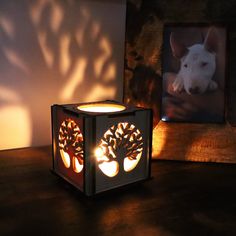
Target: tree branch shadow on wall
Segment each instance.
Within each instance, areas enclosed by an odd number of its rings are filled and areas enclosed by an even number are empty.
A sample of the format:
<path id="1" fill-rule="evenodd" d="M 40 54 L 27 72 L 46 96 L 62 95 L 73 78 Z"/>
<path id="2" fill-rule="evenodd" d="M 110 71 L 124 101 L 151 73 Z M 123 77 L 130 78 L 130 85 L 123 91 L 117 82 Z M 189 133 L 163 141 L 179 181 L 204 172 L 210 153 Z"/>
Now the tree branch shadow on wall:
<path id="1" fill-rule="evenodd" d="M 102 26 L 103 19 L 93 17 L 88 8 L 75 2 L 63 1 L 37 1 L 28 2 L 1 2 L 0 13 L 1 24 L 0 37 L 1 42 L 0 51 L 0 107 L 2 115 L 7 106 L 13 112 L 3 115 L 6 124 L 2 123 L 1 131 L 3 135 L 8 136 L 10 131 L 14 133 L 10 134 L 12 144 L 5 144 L 7 148 L 19 145 L 27 146 L 44 144 L 45 137 L 50 137 L 50 106 L 54 103 L 71 103 L 77 101 L 90 101 L 116 97 L 119 92 L 116 88 L 116 79 L 117 69 L 113 51 L 108 33 L 103 31 Z M 14 136 L 21 136 L 21 140 L 14 144 Z M 30 123 L 27 130 L 21 125 L 26 122 Z M 14 114 L 14 108 L 19 106 L 19 114 Z M 0 148 L 4 147 L 4 140 L 2 139 Z M 23 115 L 18 115 L 22 112 Z"/>

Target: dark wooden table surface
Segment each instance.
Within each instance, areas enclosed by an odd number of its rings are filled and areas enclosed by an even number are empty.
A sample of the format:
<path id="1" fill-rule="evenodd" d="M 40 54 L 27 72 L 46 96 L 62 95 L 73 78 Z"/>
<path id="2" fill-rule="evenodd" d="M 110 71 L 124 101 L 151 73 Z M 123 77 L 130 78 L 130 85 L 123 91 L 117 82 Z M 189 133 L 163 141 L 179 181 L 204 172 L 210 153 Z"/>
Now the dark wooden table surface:
<path id="1" fill-rule="evenodd" d="M 152 165 L 152 174 L 154 178 L 147 182 L 112 192 L 92 198 L 87 198 L 56 176 L 52 175 L 50 171 L 51 163 L 51 154 L 50 147 L 11 150 L 0 152 L 0 235 L 110 235 L 155 235 L 159 236 L 184 235 L 236 235 L 236 165 L 156 161 Z"/>

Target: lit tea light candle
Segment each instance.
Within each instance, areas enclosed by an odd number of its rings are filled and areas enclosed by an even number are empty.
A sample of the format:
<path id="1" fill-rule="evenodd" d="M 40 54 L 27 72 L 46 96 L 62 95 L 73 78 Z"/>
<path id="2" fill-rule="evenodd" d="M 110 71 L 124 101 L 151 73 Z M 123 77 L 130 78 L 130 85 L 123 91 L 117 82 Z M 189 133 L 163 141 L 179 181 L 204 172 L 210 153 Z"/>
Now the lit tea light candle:
<path id="1" fill-rule="evenodd" d="M 103 113 L 117 112 L 125 110 L 126 107 L 125 106 L 120 104 L 104 103 L 98 103 L 96 104 L 91 104 L 81 105 L 77 107 L 79 110 L 88 112 Z"/>

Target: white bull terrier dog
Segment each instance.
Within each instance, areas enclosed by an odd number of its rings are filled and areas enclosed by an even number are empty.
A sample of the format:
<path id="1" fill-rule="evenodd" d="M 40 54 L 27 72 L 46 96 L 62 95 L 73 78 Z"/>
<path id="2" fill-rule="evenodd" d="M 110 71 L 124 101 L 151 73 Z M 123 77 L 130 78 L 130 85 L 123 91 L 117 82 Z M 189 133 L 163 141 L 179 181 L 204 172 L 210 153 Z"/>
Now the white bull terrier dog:
<path id="1" fill-rule="evenodd" d="M 217 45 L 216 38 L 214 32 L 214 28 L 210 28 L 207 33 L 206 37 L 203 44 L 195 44 L 187 48 L 182 44 L 176 38 L 172 32 L 170 38 L 170 43 L 173 55 L 180 60 L 181 64 L 180 69 L 172 85 L 174 91 L 179 93 L 185 90 L 189 94 L 201 94 L 207 91 L 211 91 L 216 90 L 218 86 L 216 82 L 212 80 L 216 69 L 216 51 Z"/>

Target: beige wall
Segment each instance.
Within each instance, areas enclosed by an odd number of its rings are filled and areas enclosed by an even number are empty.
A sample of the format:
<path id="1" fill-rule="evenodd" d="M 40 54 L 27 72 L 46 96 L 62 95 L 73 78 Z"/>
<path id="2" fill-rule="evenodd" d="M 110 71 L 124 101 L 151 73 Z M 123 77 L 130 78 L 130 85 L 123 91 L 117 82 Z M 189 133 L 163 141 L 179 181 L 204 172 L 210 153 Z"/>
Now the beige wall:
<path id="1" fill-rule="evenodd" d="M 71 0 L 65 1 L 41 0 L 23 1 L 12 0 L 10 1 L 0 1 L 0 149 L 7 149 L 21 147 L 46 145 L 51 143 L 50 116 L 50 105 L 56 103 L 69 103 L 110 99 L 122 100 L 125 22 L 125 13 L 126 7 L 125 0 Z"/>

